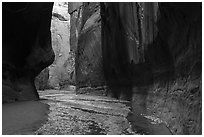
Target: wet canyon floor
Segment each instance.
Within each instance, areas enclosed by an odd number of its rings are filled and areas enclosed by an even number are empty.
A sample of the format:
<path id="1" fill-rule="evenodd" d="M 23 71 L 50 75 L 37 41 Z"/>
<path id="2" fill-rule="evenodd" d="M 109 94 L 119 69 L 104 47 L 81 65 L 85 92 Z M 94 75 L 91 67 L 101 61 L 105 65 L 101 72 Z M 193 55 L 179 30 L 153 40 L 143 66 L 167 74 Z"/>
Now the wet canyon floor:
<path id="1" fill-rule="evenodd" d="M 131 106 L 131 101 L 121 100 L 115 99 L 110 97 L 91 95 L 76 94 L 75 91 L 51 90 L 47 90 L 45 91 L 39 91 L 41 102 L 49 105 L 49 109 L 48 118 L 37 131 L 34 132 L 34 134 L 41 135 L 140 135 L 145 134 L 156 135 L 161 134 L 166 135 L 171 134 L 167 127 L 163 123 L 158 124 L 153 121 L 155 120 L 141 114 L 132 113 Z"/>

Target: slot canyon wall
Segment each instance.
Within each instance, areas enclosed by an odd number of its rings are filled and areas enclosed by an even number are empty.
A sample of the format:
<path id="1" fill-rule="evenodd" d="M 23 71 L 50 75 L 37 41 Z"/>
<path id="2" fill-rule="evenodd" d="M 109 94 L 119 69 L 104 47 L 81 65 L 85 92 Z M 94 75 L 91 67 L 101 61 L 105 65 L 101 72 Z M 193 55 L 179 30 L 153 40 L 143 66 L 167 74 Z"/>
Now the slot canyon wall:
<path id="1" fill-rule="evenodd" d="M 76 80 L 77 86 L 78 88 L 90 86 L 93 87 L 104 85 L 104 79 L 103 70 L 102 59 L 101 38 L 101 24 L 100 7 L 100 3 L 94 2 L 84 2 L 82 3 L 69 3 L 69 12 L 71 16 L 71 31 L 70 29 L 71 38 L 70 36 L 71 42 L 71 47 L 75 47 L 76 57 L 76 62 L 75 60 L 76 68 L 75 66 L 76 74 Z"/>
<path id="2" fill-rule="evenodd" d="M 128 99 L 132 101 L 132 109 L 133 113 L 144 114 L 158 118 L 163 121 L 173 134 L 202 134 L 202 108 L 201 104 L 202 98 L 201 92 L 202 53 L 202 3 L 101 3 L 102 31 L 102 47 L 103 61 L 105 76 L 111 96 Z"/>
<path id="3" fill-rule="evenodd" d="M 35 87 L 34 80 L 35 78 L 43 69 L 52 64 L 55 56 L 51 44 L 51 35 L 50 30 L 52 11 L 53 3 L 39 3 L 35 2 L 25 3 L 12 2 L 12 3 L 3 2 L 2 5 L 2 99 L 3 103 L 8 102 L 28 100 L 38 100 L 39 96 Z"/>
<path id="4" fill-rule="evenodd" d="M 42 90 L 47 89 L 65 89 L 69 88 L 68 85 L 74 85 L 75 83 L 75 54 L 73 49 L 73 47 L 71 51 L 70 44 L 70 38 L 69 40 L 70 34 L 70 16 L 68 12 L 68 3 L 66 2 L 55 2 L 53 6 L 52 15 L 51 25 L 52 47 L 54 51 L 55 55 L 55 59 L 52 65 L 51 65 L 43 70 L 36 78 L 35 83 L 38 89 Z"/>
<path id="5" fill-rule="evenodd" d="M 101 35 L 101 24 L 100 7 L 100 3 L 78 2 L 71 2 L 67 3 L 59 2 L 54 4 L 53 8 L 52 17 L 51 27 L 52 37 L 52 46 L 56 56 L 53 64 L 41 72 L 38 76 L 35 81 L 37 88 L 41 90 L 49 88 L 60 89 L 65 89 L 67 85 L 77 85 L 78 88 L 91 86 L 92 87 L 96 87 L 104 84 L 103 68 L 102 63 Z"/>

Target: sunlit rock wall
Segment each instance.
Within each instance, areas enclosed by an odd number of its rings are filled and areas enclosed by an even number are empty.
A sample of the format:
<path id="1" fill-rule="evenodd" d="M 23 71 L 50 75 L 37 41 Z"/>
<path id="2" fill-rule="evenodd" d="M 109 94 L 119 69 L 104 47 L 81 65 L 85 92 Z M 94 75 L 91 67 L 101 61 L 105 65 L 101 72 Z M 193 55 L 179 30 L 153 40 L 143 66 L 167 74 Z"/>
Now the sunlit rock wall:
<path id="1" fill-rule="evenodd" d="M 202 32 L 202 3 L 101 3 L 102 29 L 102 40 L 103 56 L 105 77 L 111 92 L 114 97 L 120 98 L 126 96 L 125 98 L 132 101 L 132 110 L 134 114 L 142 114 L 152 116 L 159 118 L 163 121 L 173 134 L 201 134 L 202 130 L 201 82 L 202 60 L 202 38 L 201 40 Z"/>
<path id="2" fill-rule="evenodd" d="M 53 62 L 54 58 L 54 53 L 52 49 L 51 43 L 50 22 L 51 18 L 51 14 L 53 3 L 34 3 L 30 2 L 26 3 L 6 3 L 6 2 L 2 4 L 2 64 L 3 72 L 2 70 L 3 78 L 2 76 L 3 83 L 2 81 L 3 102 L 30 100 L 37 100 L 39 97 L 36 89 L 34 83 L 34 79 L 42 70 Z"/>
<path id="3" fill-rule="evenodd" d="M 52 16 L 51 26 L 52 40 L 53 49 L 55 53 L 55 59 L 54 63 L 50 66 L 49 67 L 49 86 L 55 88 L 59 89 L 60 87 L 60 82 L 64 81 L 64 80 L 69 78 L 68 72 L 66 68 L 66 64 L 64 67 L 64 65 L 69 56 L 70 49 L 69 40 L 69 32 L 70 26 L 69 21 L 68 6 L 66 3 L 62 2 L 56 2 L 53 7 Z"/>
<path id="4" fill-rule="evenodd" d="M 55 53 L 55 59 L 52 65 L 48 67 L 48 73 L 46 70 L 46 75 L 44 70 L 39 76 L 45 79 L 46 79 L 47 75 L 49 76 L 47 82 L 46 80 L 39 82 L 39 78 L 37 81 L 36 79 L 36 85 L 40 84 L 43 86 L 37 86 L 40 87 L 53 88 L 57 89 L 66 88 L 67 85 L 71 85 L 74 84 L 75 80 L 74 74 L 75 58 L 75 53 L 70 51 L 70 38 L 69 40 L 70 34 L 70 16 L 68 12 L 68 3 L 64 2 L 55 2 L 53 7 L 52 16 L 51 26 L 52 40 L 52 46 Z"/>

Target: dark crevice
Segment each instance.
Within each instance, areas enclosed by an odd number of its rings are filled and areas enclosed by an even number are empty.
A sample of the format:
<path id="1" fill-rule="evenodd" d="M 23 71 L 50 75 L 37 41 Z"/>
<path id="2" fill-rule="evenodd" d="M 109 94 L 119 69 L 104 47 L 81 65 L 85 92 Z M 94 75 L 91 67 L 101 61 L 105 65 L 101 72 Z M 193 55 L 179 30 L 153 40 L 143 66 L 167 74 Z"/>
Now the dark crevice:
<path id="1" fill-rule="evenodd" d="M 61 21 L 69 21 L 66 19 L 61 15 L 57 13 L 52 13 L 52 17 L 53 16 L 57 18 Z"/>

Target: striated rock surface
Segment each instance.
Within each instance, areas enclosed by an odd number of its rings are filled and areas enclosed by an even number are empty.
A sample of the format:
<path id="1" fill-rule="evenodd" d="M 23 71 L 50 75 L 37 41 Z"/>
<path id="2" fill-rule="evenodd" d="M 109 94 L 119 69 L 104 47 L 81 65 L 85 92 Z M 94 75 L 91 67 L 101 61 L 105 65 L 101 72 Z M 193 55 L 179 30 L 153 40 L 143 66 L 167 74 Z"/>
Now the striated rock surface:
<path id="1" fill-rule="evenodd" d="M 51 18 L 51 14 L 53 3 L 10 3 L 4 2 L 2 5 L 2 62 L 3 74 L 2 81 L 3 102 L 7 102 L 27 100 L 37 100 L 39 97 L 36 89 L 34 83 L 34 78 L 46 67 L 51 64 L 54 60 L 54 53 L 52 49 L 51 42 L 50 24 Z"/>
<path id="2" fill-rule="evenodd" d="M 149 118 L 155 117 L 161 119 L 171 131 L 174 134 L 201 134 L 202 130 L 201 103 L 201 86 L 202 50 L 201 37 L 202 7 L 201 3 L 101 3 L 102 29 L 102 46 L 105 77 L 111 94 L 115 97 L 120 98 L 126 96 L 125 98 L 132 100 L 133 118 L 137 115 L 142 114 Z"/>
<path id="3" fill-rule="evenodd" d="M 82 12 L 82 7 L 83 3 L 81 2 L 69 2 L 68 5 L 68 11 L 70 15 L 70 50 L 71 50 L 75 52 L 77 51 L 77 45 L 78 41 L 79 33 L 81 29 Z"/>
<path id="4" fill-rule="evenodd" d="M 202 20 L 201 15 L 202 15 L 201 10 L 202 8 L 201 3 L 159 3 L 159 11 L 160 15 L 157 22 L 157 28 L 158 32 L 157 36 L 152 44 L 148 44 L 147 55 L 152 67 L 154 79 L 154 83 L 147 92 L 147 107 L 155 109 L 146 112 L 150 114 L 156 113 L 157 117 L 161 117 L 166 122 L 168 126 L 174 134 L 202 134 L 202 118 L 201 91 L 202 93 L 201 86 L 202 58 L 202 37 L 201 39 L 202 34 L 201 30 L 202 26 L 201 24 Z"/>
<path id="5" fill-rule="evenodd" d="M 102 60 L 101 39 L 101 25 L 100 8 L 100 4 L 98 3 L 93 2 L 89 3 L 90 2 L 86 2 L 80 5 L 80 3 L 70 3 L 71 24 L 77 24 L 74 26 L 72 26 L 71 30 L 71 34 L 74 34 L 70 37 L 73 41 L 71 43 L 72 47 L 77 47 L 75 48 L 76 54 L 76 79 L 77 85 L 80 89 L 80 87 L 89 86 L 98 86 L 103 84 L 104 82 L 103 69 Z"/>

